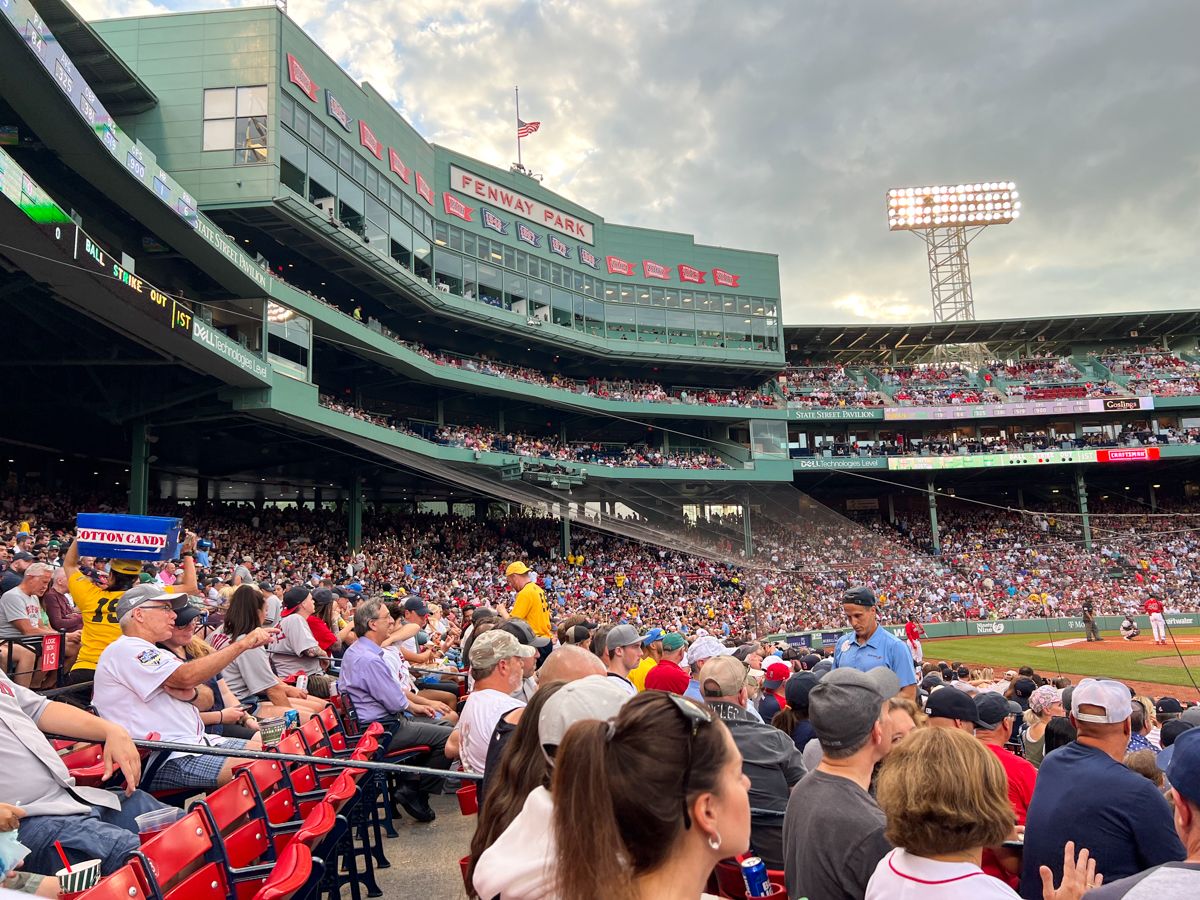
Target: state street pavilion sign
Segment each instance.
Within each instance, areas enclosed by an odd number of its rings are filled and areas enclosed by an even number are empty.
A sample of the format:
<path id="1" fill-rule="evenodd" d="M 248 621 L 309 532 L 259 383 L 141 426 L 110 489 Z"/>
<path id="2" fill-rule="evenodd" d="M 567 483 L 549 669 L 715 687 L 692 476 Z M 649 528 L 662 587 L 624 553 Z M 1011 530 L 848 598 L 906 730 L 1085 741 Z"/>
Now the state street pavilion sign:
<path id="1" fill-rule="evenodd" d="M 452 164 L 450 174 L 450 185 L 452 190 L 506 210 L 523 218 L 587 244 L 594 245 L 593 224 L 573 215 L 535 200 L 507 187 L 497 184 Z"/>

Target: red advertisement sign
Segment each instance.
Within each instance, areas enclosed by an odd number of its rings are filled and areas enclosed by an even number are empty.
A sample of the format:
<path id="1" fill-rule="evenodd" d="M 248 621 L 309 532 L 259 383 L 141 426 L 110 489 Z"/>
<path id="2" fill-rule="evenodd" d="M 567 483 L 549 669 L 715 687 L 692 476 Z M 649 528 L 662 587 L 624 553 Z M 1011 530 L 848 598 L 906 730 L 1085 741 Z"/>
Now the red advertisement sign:
<path id="1" fill-rule="evenodd" d="M 43 636 L 40 669 L 44 672 L 57 670 L 60 664 L 61 644 L 61 636 L 57 634 L 47 634 Z"/>
<path id="2" fill-rule="evenodd" d="M 616 274 L 630 276 L 634 276 L 634 265 L 633 263 L 614 256 L 606 256 L 607 270 L 609 274 Z"/>
<path id="3" fill-rule="evenodd" d="M 718 286 L 733 287 L 740 287 L 739 283 L 740 275 L 736 275 L 719 268 L 712 269 L 713 284 Z"/>
<path id="4" fill-rule="evenodd" d="M 1102 449 L 1097 451 L 1097 461 L 1102 463 L 1107 462 L 1152 461 L 1160 459 L 1160 450 L 1157 446 L 1146 447 L 1113 449 Z"/>
<path id="5" fill-rule="evenodd" d="M 401 178 L 404 183 L 409 184 L 410 182 L 411 168 L 406 166 L 397 152 L 393 149 L 389 147 L 389 161 L 390 169 Z"/>
<path id="6" fill-rule="evenodd" d="M 308 75 L 301 64 L 290 52 L 287 57 L 289 76 L 290 81 L 298 86 L 309 98 L 311 102 L 316 102 L 319 89 L 317 85 Z"/>
<path id="7" fill-rule="evenodd" d="M 443 192 L 443 198 L 444 210 L 447 214 L 455 216 L 467 221 L 472 221 L 471 216 L 473 208 L 467 206 L 455 197 L 450 192 Z"/>
<path id="8" fill-rule="evenodd" d="M 365 121 L 359 120 L 360 143 L 365 147 L 378 159 L 382 159 L 382 152 L 383 146 Z"/>
<path id="9" fill-rule="evenodd" d="M 434 193 L 432 188 L 419 171 L 416 175 L 416 189 L 418 193 L 430 206 L 434 206 Z"/>
<path id="10" fill-rule="evenodd" d="M 645 277 L 666 280 L 670 280 L 670 268 L 644 258 L 642 265 Z"/>
<path id="11" fill-rule="evenodd" d="M 707 272 L 685 264 L 678 264 L 679 278 L 681 282 L 700 284 L 704 284 Z"/>

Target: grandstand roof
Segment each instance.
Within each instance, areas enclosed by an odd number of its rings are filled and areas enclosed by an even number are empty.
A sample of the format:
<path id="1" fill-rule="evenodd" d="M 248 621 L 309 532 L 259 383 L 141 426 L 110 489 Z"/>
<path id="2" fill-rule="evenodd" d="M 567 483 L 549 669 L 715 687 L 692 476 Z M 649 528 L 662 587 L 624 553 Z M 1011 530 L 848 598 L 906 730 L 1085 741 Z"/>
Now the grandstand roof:
<path id="1" fill-rule="evenodd" d="M 1074 343 L 1086 343 L 1127 341 L 1131 338 L 1151 340 L 1200 330 L 1200 310 L 1145 310 L 1097 315 L 1064 315 L 1015 320 L 1000 319 L 934 323 L 870 324 L 784 325 L 785 348 L 790 359 L 835 354 L 844 359 L 868 361 L 888 360 L 895 353 L 897 360 L 919 360 L 939 345 L 965 343 L 986 343 L 993 354 L 1002 357 L 1032 353 L 1056 352 Z"/>
<path id="2" fill-rule="evenodd" d="M 115 54 L 104 40 L 65 0 L 30 0 L 43 20 L 110 114 L 119 116 L 140 113 L 157 105 L 159 99 L 142 80 Z"/>

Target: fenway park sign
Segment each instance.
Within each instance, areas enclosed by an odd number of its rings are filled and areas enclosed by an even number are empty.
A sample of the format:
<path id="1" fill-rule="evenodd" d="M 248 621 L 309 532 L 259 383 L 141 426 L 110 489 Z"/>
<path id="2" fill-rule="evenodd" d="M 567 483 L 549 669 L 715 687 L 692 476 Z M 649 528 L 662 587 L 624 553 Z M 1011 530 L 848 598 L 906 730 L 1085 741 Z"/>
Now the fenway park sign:
<path id="1" fill-rule="evenodd" d="M 547 228 L 588 244 L 594 244 L 593 224 L 557 208 L 549 206 L 509 188 L 452 165 L 450 172 L 450 186 L 452 190 L 502 208 L 514 214 Z"/>

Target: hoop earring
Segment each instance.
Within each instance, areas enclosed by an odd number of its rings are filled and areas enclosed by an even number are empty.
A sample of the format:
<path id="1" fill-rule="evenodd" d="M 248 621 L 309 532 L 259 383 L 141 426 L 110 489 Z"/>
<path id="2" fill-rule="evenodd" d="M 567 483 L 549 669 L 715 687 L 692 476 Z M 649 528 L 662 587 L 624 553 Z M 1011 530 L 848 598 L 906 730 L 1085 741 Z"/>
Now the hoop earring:
<path id="1" fill-rule="evenodd" d="M 715 851 L 720 849 L 722 844 L 722 838 L 718 832 L 708 836 L 708 843 L 711 849 Z"/>

